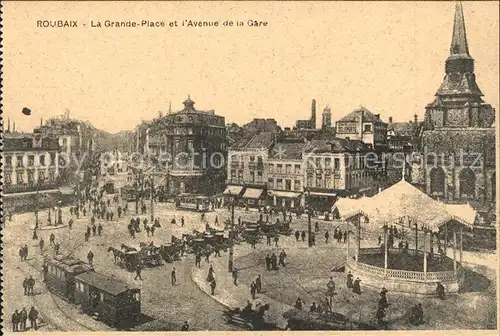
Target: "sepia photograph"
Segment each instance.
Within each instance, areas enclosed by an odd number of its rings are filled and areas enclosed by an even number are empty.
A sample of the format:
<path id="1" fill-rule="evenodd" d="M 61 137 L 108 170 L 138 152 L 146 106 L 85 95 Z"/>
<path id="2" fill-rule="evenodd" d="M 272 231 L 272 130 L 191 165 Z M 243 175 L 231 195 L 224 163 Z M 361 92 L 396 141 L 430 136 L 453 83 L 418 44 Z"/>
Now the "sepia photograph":
<path id="1" fill-rule="evenodd" d="M 2 290 L 3 333 L 172 332 L 330 332 L 451 331 L 484 335 L 498 335 L 498 316 L 497 129 L 499 102 L 499 7 L 496 1 L 54 1 L 5 1 L 2 5 L 2 95 L 1 176 Z"/>

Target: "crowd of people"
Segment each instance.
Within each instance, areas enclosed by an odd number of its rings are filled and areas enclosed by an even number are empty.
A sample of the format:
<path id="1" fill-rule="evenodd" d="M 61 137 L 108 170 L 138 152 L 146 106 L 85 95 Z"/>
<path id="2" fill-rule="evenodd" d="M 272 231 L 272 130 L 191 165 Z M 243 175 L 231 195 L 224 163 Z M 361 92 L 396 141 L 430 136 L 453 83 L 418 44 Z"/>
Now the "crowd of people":
<path id="1" fill-rule="evenodd" d="M 37 321 L 38 323 L 39 314 L 37 310 L 32 306 L 28 313 L 26 307 L 23 307 L 20 312 L 17 308 L 11 317 L 12 329 L 13 332 L 19 332 L 26 331 L 30 329 L 34 331 L 38 330 L 38 326 Z M 27 323 L 28 319 L 30 322 L 30 328 L 27 327 Z"/>

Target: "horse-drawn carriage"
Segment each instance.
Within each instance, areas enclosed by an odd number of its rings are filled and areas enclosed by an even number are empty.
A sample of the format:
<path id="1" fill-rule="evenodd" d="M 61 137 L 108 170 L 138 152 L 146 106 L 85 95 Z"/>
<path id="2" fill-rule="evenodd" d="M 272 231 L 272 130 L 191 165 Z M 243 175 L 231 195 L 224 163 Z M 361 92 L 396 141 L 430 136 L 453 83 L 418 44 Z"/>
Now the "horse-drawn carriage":
<path id="1" fill-rule="evenodd" d="M 252 308 L 250 302 L 246 307 L 242 309 L 238 308 L 232 309 L 224 309 L 223 314 L 227 323 L 233 324 L 246 329 L 253 330 L 278 330 L 275 324 L 269 323 L 265 321 L 265 313 L 269 308 L 269 304 L 259 305 L 254 309 Z"/>
<path id="2" fill-rule="evenodd" d="M 144 265 L 152 267 L 154 266 L 158 266 L 162 264 L 161 247 L 154 246 L 153 242 L 149 243 L 150 244 L 142 243 L 141 241 L 140 246 L 139 256 L 141 260 L 141 261 Z"/>
<path id="3" fill-rule="evenodd" d="M 172 262 L 180 260 L 180 256 L 179 249 L 176 245 L 171 243 L 168 243 L 161 246 L 161 248 L 160 253 L 163 260 L 168 263 L 172 263 Z"/>

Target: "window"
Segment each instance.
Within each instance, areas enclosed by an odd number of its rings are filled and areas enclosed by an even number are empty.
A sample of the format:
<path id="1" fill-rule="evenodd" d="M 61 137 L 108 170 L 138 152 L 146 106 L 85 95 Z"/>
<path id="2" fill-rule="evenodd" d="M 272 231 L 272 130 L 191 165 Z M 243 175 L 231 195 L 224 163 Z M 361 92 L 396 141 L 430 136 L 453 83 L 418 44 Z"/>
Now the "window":
<path id="1" fill-rule="evenodd" d="M 322 187 L 322 180 L 321 176 L 317 176 L 316 179 L 316 187 Z"/>
<path id="2" fill-rule="evenodd" d="M 56 161 L 55 162 L 56 158 L 56 154 L 54 153 L 50 153 L 50 163 L 48 164 L 53 165 L 54 165 Z"/>
<path id="3" fill-rule="evenodd" d="M 45 154 L 41 154 L 40 156 L 39 154 L 39 165 L 43 167 L 45 166 Z"/>
<path id="4" fill-rule="evenodd" d="M 80 282 L 76 281 L 75 283 L 76 285 L 76 289 L 81 292 L 83 293 L 84 291 L 84 285 Z"/>
<path id="5" fill-rule="evenodd" d="M 335 170 L 339 170 L 340 168 L 340 160 L 339 158 L 335 158 L 334 161 L 334 168 Z"/>
<path id="6" fill-rule="evenodd" d="M 193 144 L 193 140 L 188 140 L 188 149 L 189 151 L 193 151 L 194 149 Z"/>
<path id="7" fill-rule="evenodd" d="M 29 155 L 28 158 L 28 166 L 34 166 L 34 157 L 33 155 Z"/>
<path id="8" fill-rule="evenodd" d="M 325 175 L 325 187 L 328 188 L 333 188 L 332 184 L 332 180 L 331 175 L 327 175 L 326 177 Z"/>
<path id="9" fill-rule="evenodd" d="M 285 167 L 286 171 L 286 174 L 291 174 L 292 172 L 292 166 L 291 164 L 287 164 Z"/>
<path id="10" fill-rule="evenodd" d="M 263 164 L 262 157 L 259 156 L 257 159 L 257 161 L 258 165 L 262 165 Z"/>
<path id="11" fill-rule="evenodd" d="M 295 164 L 295 174 L 298 175 L 300 174 L 300 164 Z"/>
<path id="12" fill-rule="evenodd" d="M 38 179 L 41 183 L 44 179 L 45 181 L 45 171 L 41 171 L 41 169 L 38 174 Z"/>
<path id="13" fill-rule="evenodd" d="M 51 169 L 50 171 L 49 169 L 49 180 L 52 182 L 56 181 L 55 180 L 55 171 Z"/>
<path id="14" fill-rule="evenodd" d="M 243 170 L 239 170 L 238 173 L 238 179 L 241 180 L 243 179 Z"/>
<path id="15" fill-rule="evenodd" d="M 273 178 L 269 178 L 268 181 L 268 186 L 270 189 L 274 189 L 274 180 Z"/>
<path id="16" fill-rule="evenodd" d="M 235 170 L 231 170 L 230 177 L 231 175 L 231 180 L 237 179 L 236 178 L 236 171 Z"/>
<path id="17" fill-rule="evenodd" d="M 285 190 L 289 190 L 293 189 L 291 187 L 291 180 L 287 180 L 289 179 L 285 180 Z"/>
<path id="18" fill-rule="evenodd" d="M 5 159 L 5 164 L 6 168 L 8 168 L 12 167 L 12 156 L 6 156 Z"/>
<path id="19" fill-rule="evenodd" d="M 28 182 L 30 183 L 34 182 L 34 172 L 32 171 L 28 171 Z"/>
<path id="20" fill-rule="evenodd" d="M 6 185 L 10 185 L 12 182 L 11 177 L 12 179 L 12 176 L 10 172 L 5 172 L 4 175 L 5 176 L 4 179 Z"/>
<path id="21" fill-rule="evenodd" d="M 301 181 L 299 180 L 295 180 L 294 183 L 294 190 L 296 191 L 300 191 L 301 189 Z"/>
<path id="22" fill-rule="evenodd" d="M 321 167 L 321 158 L 316 158 L 316 169 L 320 169 Z"/>
<path id="23" fill-rule="evenodd" d="M 312 168 L 313 170 L 314 166 L 314 162 L 312 159 L 308 161 L 308 168 Z"/>
<path id="24" fill-rule="evenodd" d="M 271 173 L 272 173 L 274 169 L 274 164 L 270 163 L 268 166 L 270 174 Z"/>
<path id="25" fill-rule="evenodd" d="M 257 174 L 257 182 L 262 182 L 262 171 L 258 171 Z"/>
<path id="26" fill-rule="evenodd" d="M 311 174 L 310 173 L 307 177 L 307 186 L 312 186 L 313 184 L 313 175 Z"/>
<path id="27" fill-rule="evenodd" d="M 21 173 L 17 173 L 17 183 L 20 184 L 24 183 L 24 173 L 20 172 Z"/>
<path id="28" fill-rule="evenodd" d="M 23 167 L 23 156 L 16 156 L 16 167 Z"/>
<path id="29" fill-rule="evenodd" d="M 104 302 L 104 293 L 100 292 L 99 295 L 100 293 L 100 301 L 103 302 Z"/>
<path id="30" fill-rule="evenodd" d="M 276 188 L 279 189 L 283 189 L 283 180 L 281 179 L 277 179 L 277 183 Z"/>
<path id="31" fill-rule="evenodd" d="M 366 124 L 368 125 L 364 125 L 364 131 L 367 132 L 371 132 L 372 130 L 371 126 L 373 125 L 369 124 Z"/>
<path id="32" fill-rule="evenodd" d="M 277 173 L 282 173 L 282 164 L 277 164 Z"/>
<path id="33" fill-rule="evenodd" d="M 331 158 L 325 158 L 325 168 L 330 168 L 331 166 Z"/>

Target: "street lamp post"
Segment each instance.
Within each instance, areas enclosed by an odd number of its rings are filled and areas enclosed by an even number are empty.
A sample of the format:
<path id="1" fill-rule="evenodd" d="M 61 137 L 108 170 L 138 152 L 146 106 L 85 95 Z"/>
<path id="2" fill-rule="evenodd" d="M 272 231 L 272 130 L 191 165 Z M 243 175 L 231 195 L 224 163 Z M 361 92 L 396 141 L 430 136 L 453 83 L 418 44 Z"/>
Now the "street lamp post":
<path id="1" fill-rule="evenodd" d="M 228 267 L 228 271 L 230 274 L 233 270 L 234 258 L 234 224 L 235 198 L 232 194 L 230 190 L 229 192 L 229 196 L 231 199 L 231 219 L 229 235 L 229 246 Z"/>
<path id="2" fill-rule="evenodd" d="M 151 223 L 153 223 L 154 219 L 154 180 L 153 175 L 152 173 L 150 179 L 151 197 Z"/>
<path id="3" fill-rule="evenodd" d="M 311 224 L 312 216 L 312 210 L 309 203 L 310 194 L 310 190 L 306 192 L 307 195 L 307 199 L 306 197 L 307 202 L 307 206 L 306 206 L 308 213 L 308 247 L 312 247 L 313 246 L 312 239 L 312 222 Z"/>

